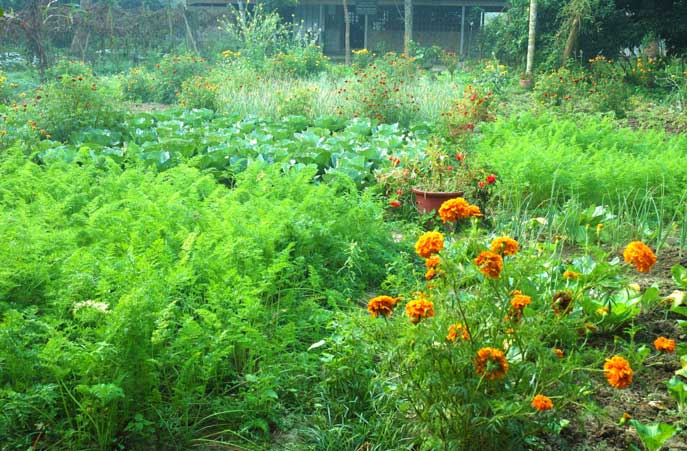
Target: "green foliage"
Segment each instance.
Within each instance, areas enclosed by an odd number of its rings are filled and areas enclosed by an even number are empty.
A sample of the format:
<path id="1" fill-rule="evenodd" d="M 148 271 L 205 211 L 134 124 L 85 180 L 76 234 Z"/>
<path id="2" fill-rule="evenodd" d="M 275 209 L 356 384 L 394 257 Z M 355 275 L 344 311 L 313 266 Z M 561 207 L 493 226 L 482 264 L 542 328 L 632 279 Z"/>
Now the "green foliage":
<path id="1" fill-rule="evenodd" d="M 324 56 L 320 47 L 313 44 L 302 47 L 297 47 L 284 52 L 279 52 L 267 61 L 267 73 L 280 77 L 288 77 L 299 78 L 308 77 L 326 71 L 328 63 L 328 58 Z"/>
<path id="2" fill-rule="evenodd" d="M 643 444 L 647 449 L 649 451 L 658 451 L 665 443 L 667 441 L 675 435 L 678 431 L 675 427 L 664 423 L 657 423 L 645 425 L 633 419 L 629 422 L 636 430 Z"/>
<path id="3" fill-rule="evenodd" d="M 87 128 L 104 127 L 110 127 L 115 125 L 119 120 L 118 101 L 118 94 L 114 87 L 105 85 L 91 73 L 89 69 L 79 64 L 71 64 L 63 71 L 57 72 L 56 80 L 49 83 L 43 88 L 36 88 L 33 104 L 37 116 L 29 119 L 35 123 L 37 129 L 42 130 L 43 135 L 49 135 L 56 140 L 66 140 L 71 134 Z"/>
<path id="4" fill-rule="evenodd" d="M 647 195 L 652 195 L 660 211 L 677 212 L 685 193 L 684 188 L 687 175 L 684 166 L 677 163 L 685 158 L 686 143 L 684 136 L 669 136 L 659 132 L 647 131 L 635 132 L 628 129 L 618 129 L 610 118 L 576 116 L 576 120 L 559 118 L 546 114 L 537 116 L 526 113 L 506 119 L 500 119 L 484 128 L 484 139 L 476 145 L 478 161 L 491 165 L 504 181 L 524 197 L 531 196 L 532 204 L 539 205 L 549 199 L 559 200 L 574 197 L 582 204 L 618 204 L 628 208 L 637 208 Z"/>
<path id="5" fill-rule="evenodd" d="M 313 107 L 315 103 L 315 98 L 317 94 L 317 86 L 295 86 L 287 92 L 282 91 L 278 92 L 278 117 L 284 117 L 294 115 L 301 115 L 311 119 L 313 118 Z"/>
<path id="6" fill-rule="evenodd" d="M 183 82 L 195 76 L 206 76 L 209 69 L 205 59 L 191 54 L 185 54 L 177 55 L 171 54 L 164 56 L 160 62 L 155 65 L 154 79 L 157 90 L 155 97 L 156 101 L 169 104 L 175 103 Z"/>
<path id="7" fill-rule="evenodd" d="M 158 95 L 157 81 L 155 75 L 143 68 L 131 68 L 128 74 L 122 77 L 122 85 L 124 93 L 124 97 L 129 100 L 141 102 L 154 102 L 159 100 Z"/>
<path id="8" fill-rule="evenodd" d="M 351 111 L 342 111 L 338 112 L 348 116 L 372 118 L 385 123 L 399 123 L 407 126 L 417 113 L 416 99 L 408 91 L 406 87 L 417 75 L 417 68 L 413 58 L 389 53 L 364 69 L 355 72 L 353 79 L 344 81 L 344 86 L 339 91 L 346 101 L 346 107 Z"/>
<path id="9" fill-rule="evenodd" d="M 182 82 L 179 94 L 178 93 L 179 104 L 186 108 L 199 108 L 215 110 L 219 108 L 217 93 L 219 87 L 212 77 L 199 76 L 195 76 Z"/>
<path id="10" fill-rule="evenodd" d="M 231 191 L 203 172 L 183 164 L 160 173 L 131 154 L 124 166 L 104 156 L 82 151 L 70 162 L 52 158 L 39 165 L 26 159 L 17 148 L 4 153 L 0 166 L 7 193 L 2 199 L 3 217 L 0 230 L 15 245 L 2 248 L 1 255 L 9 263 L 0 274 L 0 361 L 4 362 L 0 377 L 2 410 L 0 428 L 9 449 L 25 449 L 33 440 L 70 449 L 115 449 L 118 445 L 152 447 L 177 443 L 179 448 L 189 448 L 192 439 L 229 434 L 243 443 L 266 435 L 281 419 L 286 409 L 308 409 L 305 393 L 311 390 L 308 373 L 315 363 L 301 343 L 318 341 L 331 314 L 346 299 L 366 291 L 381 281 L 387 254 L 395 249 L 377 206 L 369 196 L 361 195 L 348 178 L 333 178 L 330 184 L 312 184 L 315 168 L 285 170 L 260 164 L 248 167 Z M 35 424 L 49 425 L 49 433 L 40 436 Z M 288 352 L 296 358 L 282 358 Z"/>

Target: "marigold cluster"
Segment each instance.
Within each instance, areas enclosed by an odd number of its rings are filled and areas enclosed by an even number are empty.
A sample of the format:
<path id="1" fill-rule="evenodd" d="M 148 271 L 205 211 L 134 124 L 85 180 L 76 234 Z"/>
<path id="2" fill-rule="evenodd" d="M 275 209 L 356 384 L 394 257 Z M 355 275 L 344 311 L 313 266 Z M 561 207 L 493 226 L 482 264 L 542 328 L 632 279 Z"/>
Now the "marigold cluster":
<path id="1" fill-rule="evenodd" d="M 372 298 L 368 303 L 367 309 L 370 311 L 372 317 L 377 317 L 381 316 L 388 317 L 390 316 L 399 300 L 399 298 L 395 298 L 385 295 Z"/>
<path id="2" fill-rule="evenodd" d="M 622 357 L 617 355 L 605 360 L 606 361 L 603 368 L 607 379 L 610 385 L 615 388 L 622 389 L 628 387 L 632 381 L 633 372 L 628 362 Z"/>
<path id="3" fill-rule="evenodd" d="M 517 241 L 507 236 L 498 237 L 493 240 L 490 246 L 490 250 L 493 252 L 503 256 L 508 256 L 515 255 L 519 249 L 519 245 Z"/>
<path id="4" fill-rule="evenodd" d="M 483 216 L 478 206 L 469 204 L 465 199 L 460 197 L 458 198 L 450 199 L 444 202 L 439 209 L 439 214 L 443 222 L 455 222 L 466 218 Z"/>
<path id="5" fill-rule="evenodd" d="M 562 359 L 564 356 L 564 352 L 562 349 L 558 348 L 554 348 L 553 351 L 554 354 L 560 359 Z"/>
<path id="6" fill-rule="evenodd" d="M 508 362 L 506 361 L 505 354 L 500 350 L 494 348 L 486 347 L 479 350 L 475 359 L 476 373 L 490 380 L 495 380 L 502 379 L 506 374 L 508 370 Z"/>
<path id="7" fill-rule="evenodd" d="M 474 259 L 474 263 L 480 268 L 480 272 L 489 278 L 498 279 L 503 268 L 503 261 L 501 256 L 489 251 L 483 251 Z"/>
<path id="8" fill-rule="evenodd" d="M 421 257 L 428 258 L 444 249 L 444 235 L 439 232 L 433 231 L 429 231 L 420 236 L 415 245 L 416 253 Z"/>
<path id="9" fill-rule="evenodd" d="M 656 256 L 650 248 L 640 241 L 634 241 L 629 243 L 623 253 L 624 260 L 629 264 L 634 265 L 639 272 L 645 273 L 649 272 L 656 262 Z"/>
<path id="10" fill-rule="evenodd" d="M 653 342 L 654 346 L 657 351 L 662 352 L 671 353 L 675 351 L 676 344 L 675 340 L 666 338 L 667 337 L 660 336 Z"/>
<path id="11" fill-rule="evenodd" d="M 424 298 L 420 297 L 407 303 L 405 308 L 407 316 L 410 318 L 413 324 L 417 324 L 421 319 L 425 318 L 429 318 L 434 316 L 434 307 L 432 302 Z"/>
<path id="12" fill-rule="evenodd" d="M 553 409 L 554 405 L 551 399 L 545 395 L 537 394 L 533 399 L 531 404 L 533 408 L 534 408 L 538 411 L 545 411 Z"/>
<path id="13" fill-rule="evenodd" d="M 446 338 L 447 340 L 455 343 L 459 335 L 464 342 L 470 340 L 470 335 L 466 327 L 461 323 L 457 323 L 449 326 L 448 334 Z"/>

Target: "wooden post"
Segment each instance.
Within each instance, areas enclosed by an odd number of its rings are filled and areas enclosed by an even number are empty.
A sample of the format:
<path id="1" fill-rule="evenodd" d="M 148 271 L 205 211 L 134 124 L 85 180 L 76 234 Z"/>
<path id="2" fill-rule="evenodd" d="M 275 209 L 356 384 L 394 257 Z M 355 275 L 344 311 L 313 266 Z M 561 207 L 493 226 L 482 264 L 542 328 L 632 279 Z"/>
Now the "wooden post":
<path id="1" fill-rule="evenodd" d="M 404 53 L 409 56 L 410 52 L 410 43 L 413 38 L 413 9 L 412 0 L 404 0 Z"/>
<path id="2" fill-rule="evenodd" d="M 464 35 L 465 21 L 466 7 L 462 5 L 461 14 L 461 20 L 460 39 L 460 43 L 459 54 L 462 60 L 463 57 L 464 45 Z"/>

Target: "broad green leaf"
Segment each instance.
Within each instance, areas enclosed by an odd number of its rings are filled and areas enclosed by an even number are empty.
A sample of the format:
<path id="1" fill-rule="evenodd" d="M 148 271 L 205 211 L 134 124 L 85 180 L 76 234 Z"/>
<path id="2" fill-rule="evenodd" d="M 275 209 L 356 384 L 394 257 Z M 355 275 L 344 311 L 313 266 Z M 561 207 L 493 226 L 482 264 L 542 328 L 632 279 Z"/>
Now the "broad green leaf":
<path id="1" fill-rule="evenodd" d="M 677 431 L 677 429 L 670 425 L 663 423 L 659 423 L 644 425 L 633 419 L 629 421 L 635 428 L 644 446 L 650 451 L 658 451 L 666 441 L 670 439 Z"/>
<path id="2" fill-rule="evenodd" d="M 674 281 L 680 288 L 687 289 L 687 269 L 679 264 L 672 267 L 671 270 L 672 276 Z"/>
<path id="3" fill-rule="evenodd" d="M 687 384 L 681 380 L 677 376 L 673 376 L 666 384 L 669 392 L 676 401 L 680 410 L 683 410 L 687 405 Z"/>

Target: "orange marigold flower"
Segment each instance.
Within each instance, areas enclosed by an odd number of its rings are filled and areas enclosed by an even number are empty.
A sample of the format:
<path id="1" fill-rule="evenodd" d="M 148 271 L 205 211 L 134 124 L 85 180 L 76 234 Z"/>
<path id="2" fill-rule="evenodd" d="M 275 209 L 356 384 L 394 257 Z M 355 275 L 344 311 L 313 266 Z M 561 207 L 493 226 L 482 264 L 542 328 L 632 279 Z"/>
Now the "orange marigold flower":
<path id="1" fill-rule="evenodd" d="M 519 245 L 517 241 L 507 236 L 498 237 L 493 240 L 490 246 L 491 251 L 500 255 L 507 256 L 513 255 L 517 253 L 519 249 Z"/>
<path id="2" fill-rule="evenodd" d="M 628 362 L 622 357 L 617 355 L 605 360 L 604 367 L 605 375 L 610 385 L 615 388 L 622 389 L 627 387 L 631 384 L 633 372 Z"/>
<path id="3" fill-rule="evenodd" d="M 625 262 L 634 265 L 638 271 L 644 273 L 649 272 L 657 260 L 655 255 L 649 247 L 639 241 L 636 241 L 629 243 L 623 253 Z"/>
<path id="4" fill-rule="evenodd" d="M 425 274 L 425 280 L 428 281 L 429 281 L 439 276 L 439 273 L 433 268 L 429 268 Z"/>
<path id="5" fill-rule="evenodd" d="M 433 231 L 424 233 L 422 236 L 420 236 L 415 245 L 415 249 L 418 255 L 424 258 L 428 258 L 434 254 L 440 252 L 444 247 L 444 235 L 439 232 Z"/>
<path id="6" fill-rule="evenodd" d="M 553 352 L 558 358 L 562 359 L 564 356 L 564 352 L 562 349 L 558 348 L 554 348 L 553 351 Z"/>
<path id="7" fill-rule="evenodd" d="M 407 303 L 405 308 L 407 316 L 410 317 L 412 323 L 417 324 L 421 319 L 425 318 L 429 318 L 434 316 L 434 308 L 432 302 L 424 298 L 418 298 Z"/>
<path id="8" fill-rule="evenodd" d="M 521 294 L 516 294 L 510 302 L 513 308 L 522 310 L 523 308 L 531 303 L 531 298 L 532 297 Z"/>
<path id="9" fill-rule="evenodd" d="M 539 411 L 545 411 L 553 409 L 554 406 L 552 400 L 548 397 L 544 395 L 538 394 L 533 399 L 531 403 L 532 407 Z"/>
<path id="10" fill-rule="evenodd" d="M 471 217 L 478 217 L 482 215 L 478 206 L 469 204 L 464 198 L 459 197 L 459 198 L 450 199 L 444 202 L 439 209 L 439 214 L 443 222 L 454 222 Z"/>
<path id="11" fill-rule="evenodd" d="M 441 262 L 441 261 L 440 257 L 435 255 L 430 257 L 425 260 L 425 264 L 428 270 L 429 269 L 436 268 Z"/>
<path id="12" fill-rule="evenodd" d="M 486 276 L 494 279 L 498 279 L 503 268 L 503 261 L 501 256 L 492 252 L 485 251 L 481 253 L 474 259 L 474 263 L 480 268 L 480 272 Z"/>
<path id="13" fill-rule="evenodd" d="M 665 337 L 660 336 L 653 342 L 654 346 L 657 351 L 662 352 L 671 353 L 675 351 L 676 343 L 674 339 L 669 339 Z"/>
<path id="14" fill-rule="evenodd" d="M 468 331 L 466 327 L 461 323 L 457 323 L 449 326 L 448 333 L 446 338 L 447 340 L 455 343 L 459 334 L 460 334 L 462 341 L 466 341 L 470 340 L 470 336 Z"/>
<path id="15" fill-rule="evenodd" d="M 398 302 L 400 298 L 393 298 L 389 296 L 383 295 L 372 298 L 368 303 L 367 309 L 370 311 L 372 317 L 382 316 L 386 317 L 390 316 L 395 306 Z"/>
<path id="16" fill-rule="evenodd" d="M 475 359 L 476 371 L 477 374 L 491 380 L 495 380 L 502 379 L 506 374 L 508 370 L 508 362 L 506 361 L 505 354 L 500 350 L 493 348 L 487 347 L 479 350 Z"/>
<path id="17" fill-rule="evenodd" d="M 580 273 L 570 270 L 566 270 L 563 274 L 563 278 L 568 279 L 576 279 L 580 277 L 581 275 Z"/>

